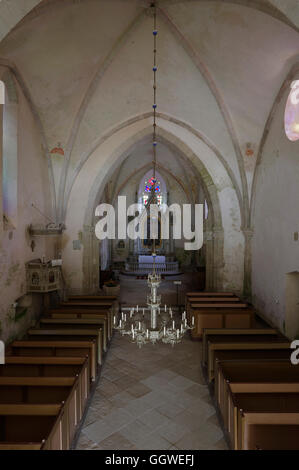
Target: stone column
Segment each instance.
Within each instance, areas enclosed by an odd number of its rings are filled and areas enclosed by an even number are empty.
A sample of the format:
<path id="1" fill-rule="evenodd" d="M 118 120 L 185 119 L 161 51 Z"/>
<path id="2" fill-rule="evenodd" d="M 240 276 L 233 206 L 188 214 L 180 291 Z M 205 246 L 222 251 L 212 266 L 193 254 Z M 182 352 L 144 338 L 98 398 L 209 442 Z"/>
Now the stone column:
<path id="1" fill-rule="evenodd" d="M 96 293 L 99 288 L 99 241 L 95 235 L 95 226 L 84 225 L 83 228 L 82 238 L 83 252 L 83 284 L 82 288 L 84 293 Z"/>
<path id="2" fill-rule="evenodd" d="M 214 263 L 213 270 L 213 286 L 215 291 L 223 291 L 223 277 L 224 259 L 223 255 L 224 249 L 224 235 L 223 228 L 217 226 L 213 228 L 213 238 L 214 242 L 213 247 L 213 259 Z"/>
<path id="3" fill-rule="evenodd" d="M 0 230 L 0 240 L 2 239 L 3 229 L 3 189 L 2 185 L 3 177 L 3 153 L 2 155 L 3 149 L 3 104 L 0 103 L 0 179 Z"/>
<path id="4" fill-rule="evenodd" d="M 211 231 L 205 231 L 204 234 L 204 240 L 206 255 L 205 254 L 206 269 L 205 273 L 206 279 L 205 283 L 207 287 L 205 287 L 207 291 L 212 291 L 213 289 L 214 277 L 213 273 L 214 267 L 214 247 L 213 232 Z"/>
<path id="5" fill-rule="evenodd" d="M 252 262 L 251 254 L 252 248 L 252 244 L 253 230 L 251 229 L 243 229 L 244 239 L 245 242 L 244 247 L 244 274 L 243 293 L 244 297 L 248 300 L 251 300 L 252 291 L 251 290 L 252 286 L 251 284 Z"/>

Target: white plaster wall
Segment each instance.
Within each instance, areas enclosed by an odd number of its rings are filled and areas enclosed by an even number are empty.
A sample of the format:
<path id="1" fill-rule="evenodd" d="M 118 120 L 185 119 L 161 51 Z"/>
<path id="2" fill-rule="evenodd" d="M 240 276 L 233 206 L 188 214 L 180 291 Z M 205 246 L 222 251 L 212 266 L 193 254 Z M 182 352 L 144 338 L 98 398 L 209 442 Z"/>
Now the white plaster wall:
<path id="1" fill-rule="evenodd" d="M 12 318 L 11 304 L 26 293 L 25 263 L 30 260 L 44 255 L 49 258 L 54 254 L 54 240 L 46 241 L 42 238 L 35 238 L 36 246 L 33 254 L 30 247 L 31 240 L 28 236 L 26 229 L 30 223 L 45 223 L 44 218 L 30 206 L 33 202 L 44 214 L 51 214 L 51 203 L 47 163 L 41 149 L 41 140 L 33 117 L 26 100 L 18 88 L 19 103 L 18 108 L 18 192 L 18 221 L 17 228 L 4 230 L 0 242 L 0 281 L 1 303 L 0 310 L 1 332 L 1 339 L 8 340 L 25 331 L 40 309 L 41 299 L 38 294 L 34 294 L 26 315 L 17 324 Z"/>
<path id="2" fill-rule="evenodd" d="M 299 265 L 299 242 L 294 240 L 294 232 L 299 231 L 299 221 L 298 217 L 299 197 L 298 187 L 299 175 L 299 142 L 290 142 L 284 134 L 284 110 L 288 92 L 282 97 L 277 113 L 273 121 L 263 154 L 258 174 L 253 217 L 254 234 L 252 242 L 252 262 L 253 296 L 254 302 L 265 315 L 276 325 L 283 329 L 285 318 L 285 287 L 286 274 L 293 271 L 298 271 Z"/>

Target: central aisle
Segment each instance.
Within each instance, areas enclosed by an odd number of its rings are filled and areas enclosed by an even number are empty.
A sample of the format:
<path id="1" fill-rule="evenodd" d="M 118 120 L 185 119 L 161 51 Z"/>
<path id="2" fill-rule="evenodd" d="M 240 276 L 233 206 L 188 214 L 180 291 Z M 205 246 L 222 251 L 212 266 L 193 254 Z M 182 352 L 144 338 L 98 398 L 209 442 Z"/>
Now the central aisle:
<path id="1" fill-rule="evenodd" d="M 117 333 L 114 337 L 103 368 L 100 380 L 94 395 L 79 437 L 77 449 L 136 450 L 150 449 L 155 450 L 180 449 L 227 449 L 218 420 L 202 375 L 200 365 L 201 343 L 192 341 L 187 336 L 182 343 L 174 347 L 162 344 L 145 346 L 141 350 L 126 337 L 122 337 Z"/>

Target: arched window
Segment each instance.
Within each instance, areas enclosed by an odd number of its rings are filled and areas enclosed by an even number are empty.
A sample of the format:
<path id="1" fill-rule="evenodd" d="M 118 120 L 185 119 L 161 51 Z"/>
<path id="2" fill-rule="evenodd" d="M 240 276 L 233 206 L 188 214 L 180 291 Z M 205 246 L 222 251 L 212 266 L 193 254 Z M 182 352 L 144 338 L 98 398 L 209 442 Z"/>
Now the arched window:
<path id="1" fill-rule="evenodd" d="M 297 141 L 299 138 L 299 80 L 294 80 L 291 85 L 291 88 L 286 105 L 285 112 L 284 120 L 285 126 L 285 132 L 289 140 L 293 141 Z"/>
<path id="2" fill-rule="evenodd" d="M 2 142 L 2 166 L 3 170 L 2 175 L 3 218 L 4 220 L 4 229 L 7 225 L 10 229 L 17 227 L 17 207 L 18 203 L 17 199 L 18 193 L 18 112 L 18 104 L 16 88 L 13 78 L 9 72 L 2 77 L 4 85 L 3 127 Z"/>
<path id="3" fill-rule="evenodd" d="M 138 192 L 139 199 L 139 203 L 146 205 L 153 186 L 154 185 L 153 170 L 149 170 L 146 174 L 141 181 L 139 188 L 139 194 Z M 156 184 L 155 191 L 157 198 L 157 202 L 159 206 L 163 203 L 167 204 L 167 196 L 166 185 L 162 176 L 158 173 L 156 173 Z"/>

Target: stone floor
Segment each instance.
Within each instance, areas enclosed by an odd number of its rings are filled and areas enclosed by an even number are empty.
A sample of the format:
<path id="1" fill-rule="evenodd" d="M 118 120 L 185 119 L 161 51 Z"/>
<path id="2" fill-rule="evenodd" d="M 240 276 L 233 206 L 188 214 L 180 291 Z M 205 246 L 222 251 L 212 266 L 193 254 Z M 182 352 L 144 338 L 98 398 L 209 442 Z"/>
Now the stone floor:
<path id="1" fill-rule="evenodd" d="M 174 348 L 163 344 L 156 346 L 148 345 L 140 350 L 126 338 L 115 334 L 103 368 L 101 377 L 90 406 L 78 442 L 77 449 L 110 449 L 114 450 L 139 449 L 165 450 L 170 449 L 227 449 L 206 385 L 199 366 L 200 356 L 200 344 L 187 338 Z"/>
<path id="2" fill-rule="evenodd" d="M 201 343 L 192 341 L 187 335 L 181 343 L 173 348 L 166 344 L 148 345 L 140 349 L 125 337 L 115 334 L 105 361 L 99 381 L 78 440 L 77 449 L 135 450 L 200 449 L 226 449 L 227 447 L 200 368 Z M 141 305 L 147 290 L 146 281 L 132 278 L 121 277 L 121 296 L 120 300 L 122 304 Z M 171 278 L 162 282 L 160 291 L 164 301 L 174 303 L 176 299 L 176 289 Z M 190 277 L 182 275 L 182 291 L 190 287 Z"/>

